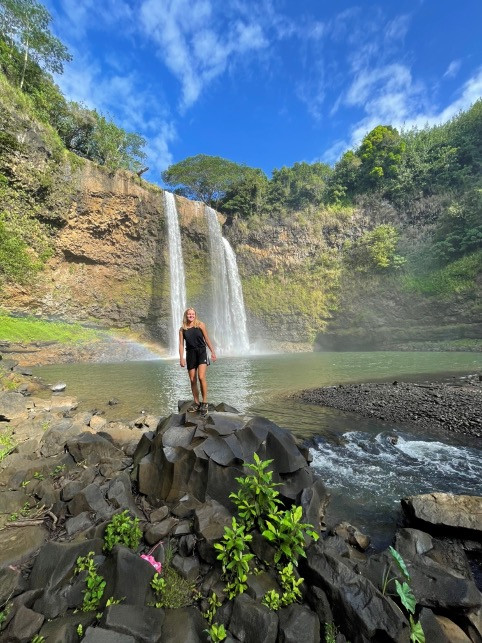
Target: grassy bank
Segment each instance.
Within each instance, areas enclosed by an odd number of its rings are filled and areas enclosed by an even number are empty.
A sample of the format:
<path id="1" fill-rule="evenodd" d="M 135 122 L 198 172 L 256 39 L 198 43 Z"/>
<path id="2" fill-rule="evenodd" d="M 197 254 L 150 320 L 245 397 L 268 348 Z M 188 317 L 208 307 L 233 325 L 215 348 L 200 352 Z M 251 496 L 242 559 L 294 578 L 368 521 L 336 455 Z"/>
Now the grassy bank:
<path id="1" fill-rule="evenodd" d="M 0 341 L 28 343 L 39 341 L 55 341 L 61 343 L 80 343 L 97 341 L 106 337 L 106 332 L 96 330 L 83 327 L 79 324 L 72 324 L 61 322 L 51 322 L 31 317 L 19 318 L 9 316 L 4 314 L 0 314 Z"/>

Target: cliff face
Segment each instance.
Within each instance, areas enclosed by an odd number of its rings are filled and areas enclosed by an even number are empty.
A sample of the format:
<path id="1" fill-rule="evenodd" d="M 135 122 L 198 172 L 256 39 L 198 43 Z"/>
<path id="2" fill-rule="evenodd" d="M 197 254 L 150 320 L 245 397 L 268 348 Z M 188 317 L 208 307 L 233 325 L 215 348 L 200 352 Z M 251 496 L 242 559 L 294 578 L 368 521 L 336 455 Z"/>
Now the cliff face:
<path id="1" fill-rule="evenodd" d="M 31 242 L 33 256 L 51 255 L 34 280 L 20 285 L 4 285 L 0 292 L 0 306 L 6 310 L 118 328 L 130 328 L 150 339 L 167 344 L 170 324 L 169 263 L 163 191 L 132 174 L 120 171 L 114 173 L 67 153 L 53 131 L 37 122 L 4 86 L 0 96 L 0 216 Z M 361 209 L 318 211 L 247 223 L 237 220 L 222 230 L 236 251 L 246 305 L 250 340 L 264 347 L 310 348 L 315 340 L 321 349 L 394 348 L 411 342 L 480 337 L 480 303 L 475 290 L 443 300 L 406 291 L 398 276 L 365 278 L 342 269 L 340 252 L 346 240 L 356 238 L 373 225 L 374 214 Z M 212 323 L 210 267 L 208 252 L 207 225 L 202 204 L 176 196 L 181 232 L 188 302 L 208 324 Z"/>

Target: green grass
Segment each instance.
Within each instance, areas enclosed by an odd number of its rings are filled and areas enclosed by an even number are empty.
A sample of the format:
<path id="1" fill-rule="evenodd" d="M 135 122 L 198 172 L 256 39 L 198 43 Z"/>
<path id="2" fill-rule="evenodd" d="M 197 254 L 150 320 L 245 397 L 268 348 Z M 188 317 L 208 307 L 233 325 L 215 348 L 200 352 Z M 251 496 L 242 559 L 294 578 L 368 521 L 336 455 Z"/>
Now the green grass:
<path id="1" fill-rule="evenodd" d="M 0 462 L 2 462 L 16 446 L 16 443 L 14 439 L 12 434 L 12 430 L 5 430 L 0 433 Z"/>
<path id="2" fill-rule="evenodd" d="M 423 274 L 407 274 L 402 277 L 402 283 L 403 287 L 406 291 L 415 292 L 422 295 L 435 296 L 446 298 L 456 294 L 467 293 L 474 289 L 476 277 L 482 270 L 482 250 L 468 255 L 467 255 L 439 269 Z"/>
<path id="3" fill-rule="evenodd" d="M 96 341 L 106 336 L 105 332 L 95 330 L 82 327 L 80 324 L 71 324 L 60 322 L 51 322 L 38 319 L 32 317 L 20 318 L 12 317 L 4 314 L 0 314 L 0 340 L 15 342 L 54 341 L 62 343 L 79 343 Z"/>

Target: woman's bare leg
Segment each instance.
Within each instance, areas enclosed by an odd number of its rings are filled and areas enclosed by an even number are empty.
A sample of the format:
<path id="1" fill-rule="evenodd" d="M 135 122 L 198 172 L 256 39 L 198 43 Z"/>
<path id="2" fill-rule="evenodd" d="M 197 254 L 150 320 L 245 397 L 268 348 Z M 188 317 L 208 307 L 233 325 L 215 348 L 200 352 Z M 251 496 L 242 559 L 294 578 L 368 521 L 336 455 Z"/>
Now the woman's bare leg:
<path id="1" fill-rule="evenodd" d="M 196 369 L 192 369 L 188 371 L 193 397 L 196 404 L 199 404 L 199 394 L 197 382 Z"/>
<path id="2" fill-rule="evenodd" d="M 198 376 L 200 384 L 203 403 L 207 403 L 207 381 L 206 376 L 207 364 L 200 364 L 198 368 Z"/>

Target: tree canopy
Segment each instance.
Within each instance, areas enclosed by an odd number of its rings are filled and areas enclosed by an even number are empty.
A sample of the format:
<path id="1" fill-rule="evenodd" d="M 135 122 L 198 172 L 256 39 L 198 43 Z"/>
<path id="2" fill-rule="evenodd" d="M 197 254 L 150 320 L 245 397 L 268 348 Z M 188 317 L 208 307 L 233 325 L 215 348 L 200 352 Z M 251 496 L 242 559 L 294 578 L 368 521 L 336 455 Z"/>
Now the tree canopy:
<path id="1" fill-rule="evenodd" d="M 63 73 L 63 63 L 71 60 L 72 58 L 66 46 L 50 32 L 49 27 L 51 16 L 45 7 L 36 0 L 0 0 L 0 36 L 10 45 L 15 44 L 22 53 L 24 61 L 20 77 L 19 86 L 23 88 L 28 61 L 31 59 L 50 72 Z"/>
<path id="2" fill-rule="evenodd" d="M 224 197 L 227 191 L 232 185 L 241 181 L 253 170 L 245 165 L 236 163 L 217 156 L 211 156 L 200 154 L 185 159 L 177 164 L 172 165 L 162 173 L 163 182 L 178 193 L 201 201 L 207 204 L 214 204 Z"/>

